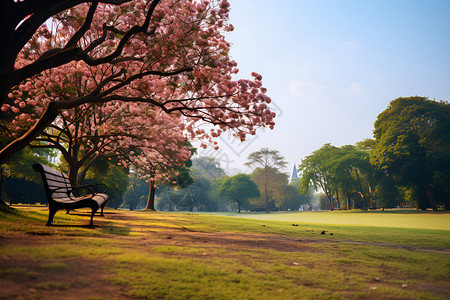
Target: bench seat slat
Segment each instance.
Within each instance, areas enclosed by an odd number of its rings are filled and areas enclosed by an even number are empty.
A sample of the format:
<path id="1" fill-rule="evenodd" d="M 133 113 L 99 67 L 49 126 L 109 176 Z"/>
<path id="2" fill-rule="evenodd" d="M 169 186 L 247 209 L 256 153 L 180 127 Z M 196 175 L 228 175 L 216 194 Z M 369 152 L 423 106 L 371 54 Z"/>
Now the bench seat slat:
<path id="1" fill-rule="evenodd" d="M 57 202 L 66 203 L 74 203 L 83 200 L 91 199 L 97 202 L 99 206 L 103 204 L 108 198 L 108 195 L 103 193 L 98 193 L 94 195 L 87 195 L 80 197 L 71 197 L 73 198 L 68 197 L 54 198 L 53 200 Z"/>

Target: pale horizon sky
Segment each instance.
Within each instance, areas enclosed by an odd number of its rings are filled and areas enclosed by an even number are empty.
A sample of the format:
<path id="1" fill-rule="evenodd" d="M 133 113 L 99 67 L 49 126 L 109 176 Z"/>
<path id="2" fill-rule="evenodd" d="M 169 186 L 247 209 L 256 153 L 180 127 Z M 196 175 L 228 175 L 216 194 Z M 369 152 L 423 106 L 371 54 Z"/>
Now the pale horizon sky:
<path id="1" fill-rule="evenodd" d="M 231 55 L 238 63 L 240 78 L 249 78 L 252 70 L 263 75 L 263 83 L 273 101 L 273 110 L 277 112 L 275 129 L 260 131 L 243 144 L 224 136 L 219 140 L 220 150 L 199 150 L 199 155 L 215 156 L 224 168 L 229 170 L 231 174 L 252 171 L 243 166 L 249 154 L 264 147 L 280 151 L 289 163 L 287 173 L 291 173 L 294 163 L 298 165 L 303 158 L 327 143 L 337 146 L 352 144 L 372 137 L 373 125 L 378 115 L 388 106 L 389 102 L 399 97 L 422 96 L 432 99 L 450 101 L 450 1 L 444 0 L 421 1 L 417 0 L 280 0 L 276 2 L 249 0 L 228 0 L 231 4 L 230 22 L 236 29 L 227 36 L 232 45 Z"/>

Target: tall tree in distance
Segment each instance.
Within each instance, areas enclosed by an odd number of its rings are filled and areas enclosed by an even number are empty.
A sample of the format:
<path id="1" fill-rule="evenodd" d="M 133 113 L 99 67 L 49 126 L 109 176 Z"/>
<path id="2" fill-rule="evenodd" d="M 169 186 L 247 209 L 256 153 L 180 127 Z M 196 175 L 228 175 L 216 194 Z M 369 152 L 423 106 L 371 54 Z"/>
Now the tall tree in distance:
<path id="1" fill-rule="evenodd" d="M 269 210 L 278 208 L 282 206 L 282 203 L 285 197 L 284 193 L 288 184 L 288 175 L 276 168 L 270 167 L 268 168 L 257 168 L 252 172 L 251 177 L 261 191 L 267 190 L 267 197 L 269 204 Z M 264 203 L 262 206 L 258 204 L 258 207 L 265 207 L 266 199 L 266 195 L 261 192 L 262 196 L 259 203 Z M 270 180 L 266 181 L 267 177 Z"/>
<path id="2" fill-rule="evenodd" d="M 436 210 L 439 201 L 449 208 L 450 158 L 450 104 L 446 102 L 439 102 L 416 96 L 417 97 L 399 98 L 392 101 L 386 110 L 379 115 L 374 125 L 375 144 L 371 159 L 374 165 L 385 172 L 392 178 L 396 179 L 398 183 L 413 189 L 416 194 L 418 208 L 423 210 L 430 207 Z"/>
<path id="3" fill-rule="evenodd" d="M 270 150 L 267 148 L 263 148 L 260 150 L 252 153 L 247 157 L 247 161 L 246 166 L 260 168 L 262 173 L 264 177 L 264 194 L 266 213 L 270 213 L 269 206 L 269 189 L 268 189 L 270 177 L 270 171 L 273 169 L 283 169 L 288 165 L 284 157 L 276 150 Z"/>

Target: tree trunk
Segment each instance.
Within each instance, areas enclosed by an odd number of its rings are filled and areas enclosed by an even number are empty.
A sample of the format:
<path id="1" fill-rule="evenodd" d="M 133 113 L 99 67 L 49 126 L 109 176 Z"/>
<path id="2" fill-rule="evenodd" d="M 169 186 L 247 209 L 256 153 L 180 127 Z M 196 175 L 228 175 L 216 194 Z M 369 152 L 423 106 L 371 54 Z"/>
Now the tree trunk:
<path id="1" fill-rule="evenodd" d="M 338 190 L 336 187 L 336 206 L 338 210 L 340 207 L 340 203 Z"/>
<path id="2" fill-rule="evenodd" d="M 433 210 L 433 211 L 437 211 L 437 205 L 436 201 L 434 197 L 434 195 L 431 190 L 431 187 L 428 185 L 426 185 L 426 189 L 427 195 L 430 201 L 431 206 Z"/>
<path id="3" fill-rule="evenodd" d="M 369 200 L 371 206 L 373 206 L 372 204 L 373 202 L 372 189 L 370 184 L 368 184 Z M 377 202 L 376 208 L 378 208 L 378 204 Z"/>
<path id="4" fill-rule="evenodd" d="M 430 203 L 425 186 L 418 186 L 417 189 L 417 209 L 422 210 L 426 210 L 430 207 Z"/>
<path id="5" fill-rule="evenodd" d="M 359 192 L 362 198 L 364 206 L 365 209 L 366 207 L 366 200 L 364 195 L 363 192 L 361 181 L 360 179 L 358 170 L 355 168 L 354 170 L 356 175 L 360 191 L 361 192 Z M 369 203 L 369 207 L 371 207 L 371 203 Z"/>
<path id="6" fill-rule="evenodd" d="M 69 167 L 68 177 L 70 182 L 72 186 L 76 186 L 80 185 L 78 173 L 79 169 L 77 162 L 73 161 L 68 161 Z"/>
<path id="7" fill-rule="evenodd" d="M 77 172 L 76 179 L 76 185 L 81 185 L 85 178 L 88 170 L 88 167 L 85 167 L 81 173 L 78 169 L 79 172 Z"/>
<path id="8" fill-rule="evenodd" d="M 150 183 L 149 193 L 147 203 L 145 209 L 146 210 L 148 210 L 155 211 L 155 207 L 154 203 L 155 197 L 155 192 L 156 188 L 155 181 L 153 180 L 151 180 Z"/>
<path id="9" fill-rule="evenodd" d="M 269 209 L 268 190 L 267 186 L 268 184 L 268 170 L 266 170 L 265 173 L 265 199 L 266 213 L 269 213 L 270 212 Z"/>
<path id="10" fill-rule="evenodd" d="M 326 192 L 327 197 L 329 201 L 330 206 L 330 210 L 333 211 L 334 209 L 333 199 L 332 195 L 328 192 Z"/>
<path id="11" fill-rule="evenodd" d="M 3 185 L 4 180 L 3 169 L 0 164 L 0 206 L 6 206 L 6 203 L 4 202 L 2 197 Z"/>
<path id="12" fill-rule="evenodd" d="M 349 210 L 349 193 L 345 193 L 346 197 L 346 202 L 347 210 Z"/>
<path id="13" fill-rule="evenodd" d="M 238 213 L 241 213 L 240 203 L 238 202 L 237 201 L 238 207 Z"/>

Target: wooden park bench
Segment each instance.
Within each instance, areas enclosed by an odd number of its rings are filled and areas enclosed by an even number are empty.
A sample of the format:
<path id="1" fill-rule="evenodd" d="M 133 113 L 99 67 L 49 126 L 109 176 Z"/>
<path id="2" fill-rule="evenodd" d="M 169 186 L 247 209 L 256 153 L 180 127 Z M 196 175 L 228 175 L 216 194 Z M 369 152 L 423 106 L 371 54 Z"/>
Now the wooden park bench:
<path id="1" fill-rule="evenodd" d="M 41 174 L 47 198 L 49 209 L 49 216 L 46 226 L 51 226 L 55 213 L 59 210 L 69 210 L 88 207 L 92 210 L 90 222 L 89 226 L 93 226 L 93 218 L 98 209 L 101 208 L 101 216 L 103 216 L 103 210 L 105 205 L 109 198 L 105 192 L 107 188 L 104 184 L 94 185 L 72 186 L 66 174 L 43 164 L 35 163 L 32 168 Z M 102 191 L 98 192 L 101 187 Z"/>

